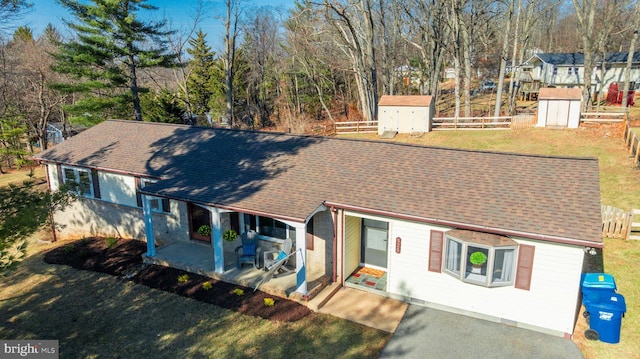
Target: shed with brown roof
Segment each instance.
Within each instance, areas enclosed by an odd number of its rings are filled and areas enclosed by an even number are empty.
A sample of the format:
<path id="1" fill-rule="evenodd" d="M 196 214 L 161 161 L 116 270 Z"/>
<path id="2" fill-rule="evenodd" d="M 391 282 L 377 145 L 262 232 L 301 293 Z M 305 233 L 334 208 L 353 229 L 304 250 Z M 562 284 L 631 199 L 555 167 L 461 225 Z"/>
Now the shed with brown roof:
<path id="1" fill-rule="evenodd" d="M 538 116 L 537 127 L 563 128 L 578 128 L 580 120 L 580 109 L 582 94 L 580 88 L 542 88 L 539 90 L 538 103 Z"/>
<path id="2" fill-rule="evenodd" d="M 431 123 L 435 110 L 433 97 L 424 95 L 415 95 L 395 96 L 385 95 L 380 98 L 378 105 L 378 134 L 381 135 L 385 132 L 390 131 L 397 133 L 424 133 L 431 131 Z"/>

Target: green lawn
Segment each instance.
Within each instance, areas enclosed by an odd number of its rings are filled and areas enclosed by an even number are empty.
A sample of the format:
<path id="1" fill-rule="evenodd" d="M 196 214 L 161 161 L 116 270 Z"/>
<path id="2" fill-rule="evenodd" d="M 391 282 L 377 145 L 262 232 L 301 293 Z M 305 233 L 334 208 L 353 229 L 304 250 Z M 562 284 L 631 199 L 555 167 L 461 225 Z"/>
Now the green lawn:
<path id="1" fill-rule="evenodd" d="M 433 146 L 548 155 L 590 157 L 599 158 L 601 197 L 601 203 L 618 207 L 627 210 L 640 207 L 640 171 L 633 163 L 633 159 L 624 147 L 621 126 L 605 129 L 583 128 L 575 130 L 532 129 L 508 131 L 440 131 L 428 133 L 418 138 L 401 135 L 396 137 L 395 141 Z M 623 320 L 620 343 L 615 345 L 598 342 L 589 341 L 584 338 L 583 332 L 587 327 L 581 315 L 573 338 L 587 359 L 624 358 L 638 358 L 640 354 L 640 275 L 640 267 L 634 263 L 640 259 L 640 241 L 627 241 L 616 239 L 605 239 L 604 258 L 604 271 L 614 275 L 619 292 L 625 296 L 627 308 L 626 316 Z M 376 139 L 376 135 L 360 135 L 350 137 Z"/>

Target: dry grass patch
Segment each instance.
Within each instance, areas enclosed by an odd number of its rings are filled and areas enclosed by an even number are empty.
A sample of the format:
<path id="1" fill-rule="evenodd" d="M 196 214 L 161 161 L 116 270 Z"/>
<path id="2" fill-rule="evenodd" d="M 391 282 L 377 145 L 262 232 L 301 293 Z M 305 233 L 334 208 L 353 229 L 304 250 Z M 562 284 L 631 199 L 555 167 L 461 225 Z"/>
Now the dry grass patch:
<path id="1" fill-rule="evenodd" d="M 315 314 L 293 323 L 280 323 L 244 315 L 212 305 L 150 288 L 104 274 L 78 270 L 65 266 L 44 264 L 40 251 L 67 243 L 62 242 L 52 245 L 32 245 L 31 254 L 18 270 L 0 284 L 0 339 L 60 339 L 61 357 L 97 358 L 110 357 L 154 357 L 177 358 L 209 357 L 232 358 L 259 356 L 267 358 L 296 357 L 341 358 L 350 357 L 363 358 L 376 357 L 390 338 L 389 334 L 327 315 Z"/>

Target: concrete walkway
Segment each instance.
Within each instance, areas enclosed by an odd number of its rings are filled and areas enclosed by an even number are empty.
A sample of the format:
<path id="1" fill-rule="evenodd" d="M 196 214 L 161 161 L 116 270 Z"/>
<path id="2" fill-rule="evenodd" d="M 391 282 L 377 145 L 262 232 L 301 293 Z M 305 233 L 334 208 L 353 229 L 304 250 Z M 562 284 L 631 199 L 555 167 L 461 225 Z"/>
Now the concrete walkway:
<path id="1" fill-rule="evenodd" d="M 343 287 L 323 306 L 318 311 L 352 321 L 374 328 L 388 332 L 393 333 L 402 319 L 409 304 L 379 295 L 356 289 Z"/>
<path id="2" fill-rule="evenodd" d="M 582 359 L 582 355 L 574 343 L 570 340 L 523 329 L 420 306 L 410 305 L 396 331 L 381 354 L 380 358 L 429 358 L 448 359 L 469 358 L 550 359 L 554 358 L 563 359 Z"/>

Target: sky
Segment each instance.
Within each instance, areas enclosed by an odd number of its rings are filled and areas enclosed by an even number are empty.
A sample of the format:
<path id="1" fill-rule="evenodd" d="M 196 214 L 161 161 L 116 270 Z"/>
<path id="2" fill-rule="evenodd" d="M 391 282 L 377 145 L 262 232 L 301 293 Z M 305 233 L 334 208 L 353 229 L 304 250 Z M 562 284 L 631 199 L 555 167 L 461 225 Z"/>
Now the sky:
<path id="1" fill-rule="evenodd" d="M 72 33 L 65 27 L 62 19 L 75 21 L 70 13 L 55 0 L 28 0 L 34 5 L 27 12 L 19 25 L 28 25 L 32 30 L 36 38 L 40 35 L 48 23 L 52 23 L 64 37 L 71 37 Z M 193 16 L 199 0 L 147 0 L 147 4 L 160 8 L 154 11 L 145 11 L 141 16 L 154 20 L 160 20 L 165 17 L 168 22 L 172 24 L 172 28 L 183 33 L 193 26 Z M 223 32 L 222 19 L 216 17 L 225 15 L 224 0 L 203 0 L 203 17 L 200 26 L 207 35 L 207 41 L 214 50 L 221 49 Z M 242 0 L 242 10 L 249 11 L 254 7 L 267 6 L 282 10 L 283 16 L 287 14 L 287 9 L 293 8 L 294 0 L 271 0 L 267 1 L 253 0 Z"/>

